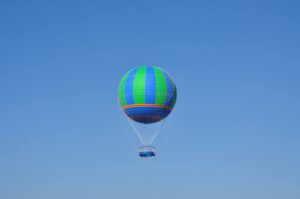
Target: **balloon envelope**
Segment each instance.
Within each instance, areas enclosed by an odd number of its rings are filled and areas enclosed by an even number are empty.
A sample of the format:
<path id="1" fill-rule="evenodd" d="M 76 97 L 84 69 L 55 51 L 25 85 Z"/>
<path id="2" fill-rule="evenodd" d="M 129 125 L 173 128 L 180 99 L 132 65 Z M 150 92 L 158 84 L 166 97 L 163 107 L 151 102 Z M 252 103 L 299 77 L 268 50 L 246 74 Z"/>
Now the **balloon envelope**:
<path id="1" fill-rule="evenodd" d="M 174 82 L 171 78 L 165 71 L 158 67 L 146 66 L 142 66 L 133 69 L 127 72 L 122 79 L 119 88 L 119 102 L 122 108 L 128 117 L 133 120 L 140 123 L 149 124 L 154 123 L 160 121 L 164 119 L 169 115 L 173 108 L 175 104 L 176 100 L 176 86 Z"/>

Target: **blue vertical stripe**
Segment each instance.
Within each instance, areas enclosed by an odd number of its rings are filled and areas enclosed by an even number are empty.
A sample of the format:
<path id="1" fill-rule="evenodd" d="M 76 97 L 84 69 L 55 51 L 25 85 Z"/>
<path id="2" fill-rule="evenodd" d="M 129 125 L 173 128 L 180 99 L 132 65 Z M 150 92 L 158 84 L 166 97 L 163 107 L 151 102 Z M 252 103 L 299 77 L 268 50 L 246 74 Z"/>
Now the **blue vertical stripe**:
<path id="1" fill-rule="evenodd" d="M 168 75 L 164 72 L 163 73 L 166 79 L 167 87 L 167 97 L 165 103 L 166 106 L 172 106 L 172 102 L 174 97 L 174 87 L 175 87 L 173 82 Z"/>
<path id="2" fill-rule="evenodd" d="M 145 103 L 148 104 L 155 104 L 156 94 L 156 81 L 155 72 L 153 68 L 151 67 L 147 67 L 145 81 Z"/>
<path id="3" fill-rule="evenodd" d="M 139 68 L 135 68 L 128 76 L 125 86 L 125 96 L 127 104 L 127 105 L 134 104 L 134 95 L 133 91 L 134 85 L 134 81 L 135 75 L 138 69 Z"/>

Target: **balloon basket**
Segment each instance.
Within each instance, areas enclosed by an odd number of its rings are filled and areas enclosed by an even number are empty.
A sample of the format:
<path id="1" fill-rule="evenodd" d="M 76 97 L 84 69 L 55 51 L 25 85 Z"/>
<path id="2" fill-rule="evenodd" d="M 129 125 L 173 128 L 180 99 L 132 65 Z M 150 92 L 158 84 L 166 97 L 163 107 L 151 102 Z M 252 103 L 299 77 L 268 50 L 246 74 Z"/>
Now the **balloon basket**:
<path id="1" fill-rule="evenodd" d="M 146 145 L 139 147 L 139 151 L 138 149 L 139 155 L 140 157 L 145 158 L 154 157 L 156 155 L 156 151 L 154 146 L 147 146 Z"/>

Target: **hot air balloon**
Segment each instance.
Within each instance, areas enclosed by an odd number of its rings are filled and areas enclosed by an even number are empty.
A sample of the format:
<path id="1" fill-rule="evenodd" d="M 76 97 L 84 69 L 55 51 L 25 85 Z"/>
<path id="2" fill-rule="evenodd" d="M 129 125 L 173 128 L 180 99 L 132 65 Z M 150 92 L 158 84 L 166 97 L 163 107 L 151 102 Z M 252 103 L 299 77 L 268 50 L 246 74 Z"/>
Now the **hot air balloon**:
<path id="1" fill-rule="evenodd" d="M 119 88 L 119 103 L 122 109 L 125 113 L 132 127 L 142 144 L 142 145 L 139 149 L 139 153 L 140 157 L 154 157 L 156 153 L 155 148 L 152 144 L 158 133 L 162 123 L 171 112 L 175 104 L 177 95 L 176 86 L 173 80 L 167 72 L 160 68 L 155 66 L 141 66 L 132 69 L 125 74 L 120 83 Z"/>

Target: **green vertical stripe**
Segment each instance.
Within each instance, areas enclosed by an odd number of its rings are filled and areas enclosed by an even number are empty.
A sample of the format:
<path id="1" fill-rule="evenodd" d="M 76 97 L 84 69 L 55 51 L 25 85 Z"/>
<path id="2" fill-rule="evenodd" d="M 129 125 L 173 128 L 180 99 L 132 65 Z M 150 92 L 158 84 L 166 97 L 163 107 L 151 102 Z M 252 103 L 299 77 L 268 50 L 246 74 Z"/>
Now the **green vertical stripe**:
<path id="1" fill-rule="evenodd" d="M 154 67 L 155 74 L 156 78 L 156 104 L 163 105 L 164 105 L 167 98 L 167 84 L 165 76 L 161 70 L 157 67 Z"/>
<path id="2" fill-rule="evenodd" d="M 125 86 L 128 76 L 132 70 L 131 70 L 127 72 L 122 79 L 120 83 L 119 90 L 119 101 L 122 107 L 123 106 L 127 105 L 125 94 Z"/>
<path id="3" fill-rule="evenodd" d="M 143 66 L 139 68 L 135 75 L 133 88 L 134 100 L 135 104 L 144 104 L 145 102 L 145 85 L 146 71 L 147 67 Z"/>

